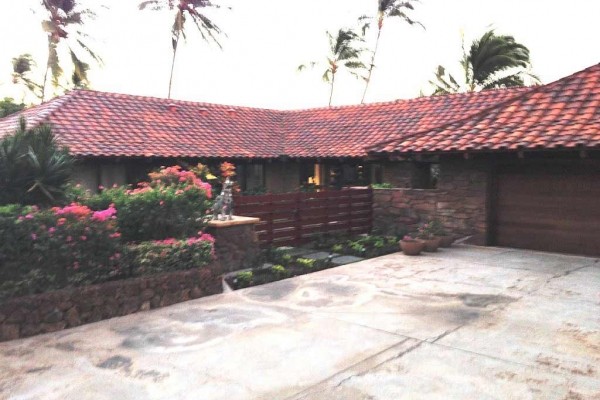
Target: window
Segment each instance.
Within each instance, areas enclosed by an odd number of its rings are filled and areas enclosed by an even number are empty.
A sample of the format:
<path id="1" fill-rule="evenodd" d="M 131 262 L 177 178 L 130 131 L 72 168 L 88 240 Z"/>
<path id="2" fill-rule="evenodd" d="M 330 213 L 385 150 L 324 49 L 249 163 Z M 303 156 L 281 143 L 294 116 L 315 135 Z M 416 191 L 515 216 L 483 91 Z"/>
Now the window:
<path id="1" fill-rule="evenodd" d="M 411 187 L 414 189 L 435 189 L 437 186 L 437 182 L 439 178 L 440 168 L 439 164 L 429 163 L 414 163 L 413 165 L 411 177 Z"/>

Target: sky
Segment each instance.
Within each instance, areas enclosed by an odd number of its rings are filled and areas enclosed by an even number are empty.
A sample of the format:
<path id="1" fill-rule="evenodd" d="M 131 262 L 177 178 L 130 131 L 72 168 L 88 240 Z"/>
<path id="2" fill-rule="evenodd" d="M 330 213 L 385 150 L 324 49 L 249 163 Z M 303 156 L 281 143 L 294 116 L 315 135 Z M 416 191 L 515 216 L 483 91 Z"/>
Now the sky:
<path id="1" fill-rule="evenodd" d="M 325 59 L 327 51 L 326 31 L 335 31 L 341 27 L 354 27 L 359 16 L 376 14 L 377 0 L 226 0 L 214 2 L 232 7 L 213 11 L 210 16 L 228 35 L 222 39 L 223 51 L 202 41 L 193 24 L 187 25 L 187 40 L 179 46 L 175 70 L 172 98 L 213 103 L 279 109 L 294 109 L 327 106 L 330 88 L 320 79 L 324 68 L 297 72 L 298 65 Z M 412 16 L 424 25 L 425 29 L 408 25 L 396 19 L 388 19 L 385 24 L 367 102 L 389 101 L 417 97 L 422 92 L 428 95 L 432 91 L 428 81 L 433 78 L 437 65 L 443 65 L 456 75 L 460 75 L 461 32 L 468 44 L 492 27 L 500 34 L 510 34 L 530 49 L 534 73 L 546 84 L 600 62 L 600 23 L 600 0 L 420 0 Z M 138 0 L 79 0 L 86 6 L 95 9 L 98 17 L 83 28 L 90 38 L 87 42 L 104 60 L 103 67 L 93 65 L 89 75 L 92 88 L 96 90 L 166 98 L 172 53 L 170 30 L 174 15 L 169 11 L 138 11 Z M 32 102 L 23 89 L 11 83 L 12 57 L 29 52 L 41 67 L 47 58 L 46 39 L 40 25 L 43 15 L 39 10 L 39 0 L 0 1 L 0 98 L 7 96 Z M 332 104 L 341 105 L 360 103 L 364 83 L 339 71 Z M 41 81 L 44 72 L 39 68 L 32 77 Z"/>

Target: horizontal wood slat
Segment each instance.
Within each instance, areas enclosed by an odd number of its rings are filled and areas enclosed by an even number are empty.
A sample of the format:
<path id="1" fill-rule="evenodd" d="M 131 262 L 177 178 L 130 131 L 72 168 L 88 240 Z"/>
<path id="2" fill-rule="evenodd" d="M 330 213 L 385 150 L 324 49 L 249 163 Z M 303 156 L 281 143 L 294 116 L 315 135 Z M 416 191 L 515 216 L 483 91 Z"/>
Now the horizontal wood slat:
<path id="1" fill-rule="evenodd" d="M 497 178 L 496 217 L 495 232 L 496 244 L 503 246 L 598 256 L 600 252 L 600 175 L 596 173 L 571 173 L 563 171 L 555 174 L 541 173 L 500 174 Z"/>
<path id="2" fill-rule="evenodd" d="M 261 222 L 256 227 L 257 235 L 261 246 L 281 245 L 299 245 L 310 240 L 314 236 L 326 233 L 344 233 L 351 234 L 370 233 L 372 226 L 373 193 L 371 188 L 366 189 L 353 189 L 307 193 L 293 193 L 250 196 L 234 196 L 234 210 L 236 215 L 261 218 Z"/>

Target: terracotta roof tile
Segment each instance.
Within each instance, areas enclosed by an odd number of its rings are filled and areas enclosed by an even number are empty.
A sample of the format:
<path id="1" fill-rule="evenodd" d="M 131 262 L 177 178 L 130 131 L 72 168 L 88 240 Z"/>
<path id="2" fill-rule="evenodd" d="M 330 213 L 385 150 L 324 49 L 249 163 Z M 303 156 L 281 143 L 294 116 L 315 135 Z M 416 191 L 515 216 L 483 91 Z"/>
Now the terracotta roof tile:
<path id="1" fill-rule="evenodd" d="M 382 154 L 388 153 L 437 152 L 448 152 L 467 149 L 464 143 L 468 141 L 470 150 L 479 151 L 493 151 L 506 149 L 523 149 L 591 147 L 598 147 L 599 143 L 597 138 L 600 133 L 600 63 L 591 67 L 545 86 L 540 86 L 476 114 L 430 129 L 425 128 L 410 132 L 402 139 L 385 141 L 370 148 L 370 152 Z"/>

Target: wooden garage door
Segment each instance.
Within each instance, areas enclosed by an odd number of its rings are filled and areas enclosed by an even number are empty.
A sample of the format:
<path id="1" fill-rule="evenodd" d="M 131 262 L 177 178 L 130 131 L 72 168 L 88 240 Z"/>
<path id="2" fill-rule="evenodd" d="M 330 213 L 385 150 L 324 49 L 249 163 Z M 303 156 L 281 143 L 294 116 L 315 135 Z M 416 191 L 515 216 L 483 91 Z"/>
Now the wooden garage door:
<path id="1" fill-rule="evenodd" d="M 600 173 L 568 173 L 564 171 L 560 173 L 498 174 L 497 179 L 497 195 L 495 207 L 495 241 L 497 245 L 502 246 L 597 256 L 600 255 Z"/>

